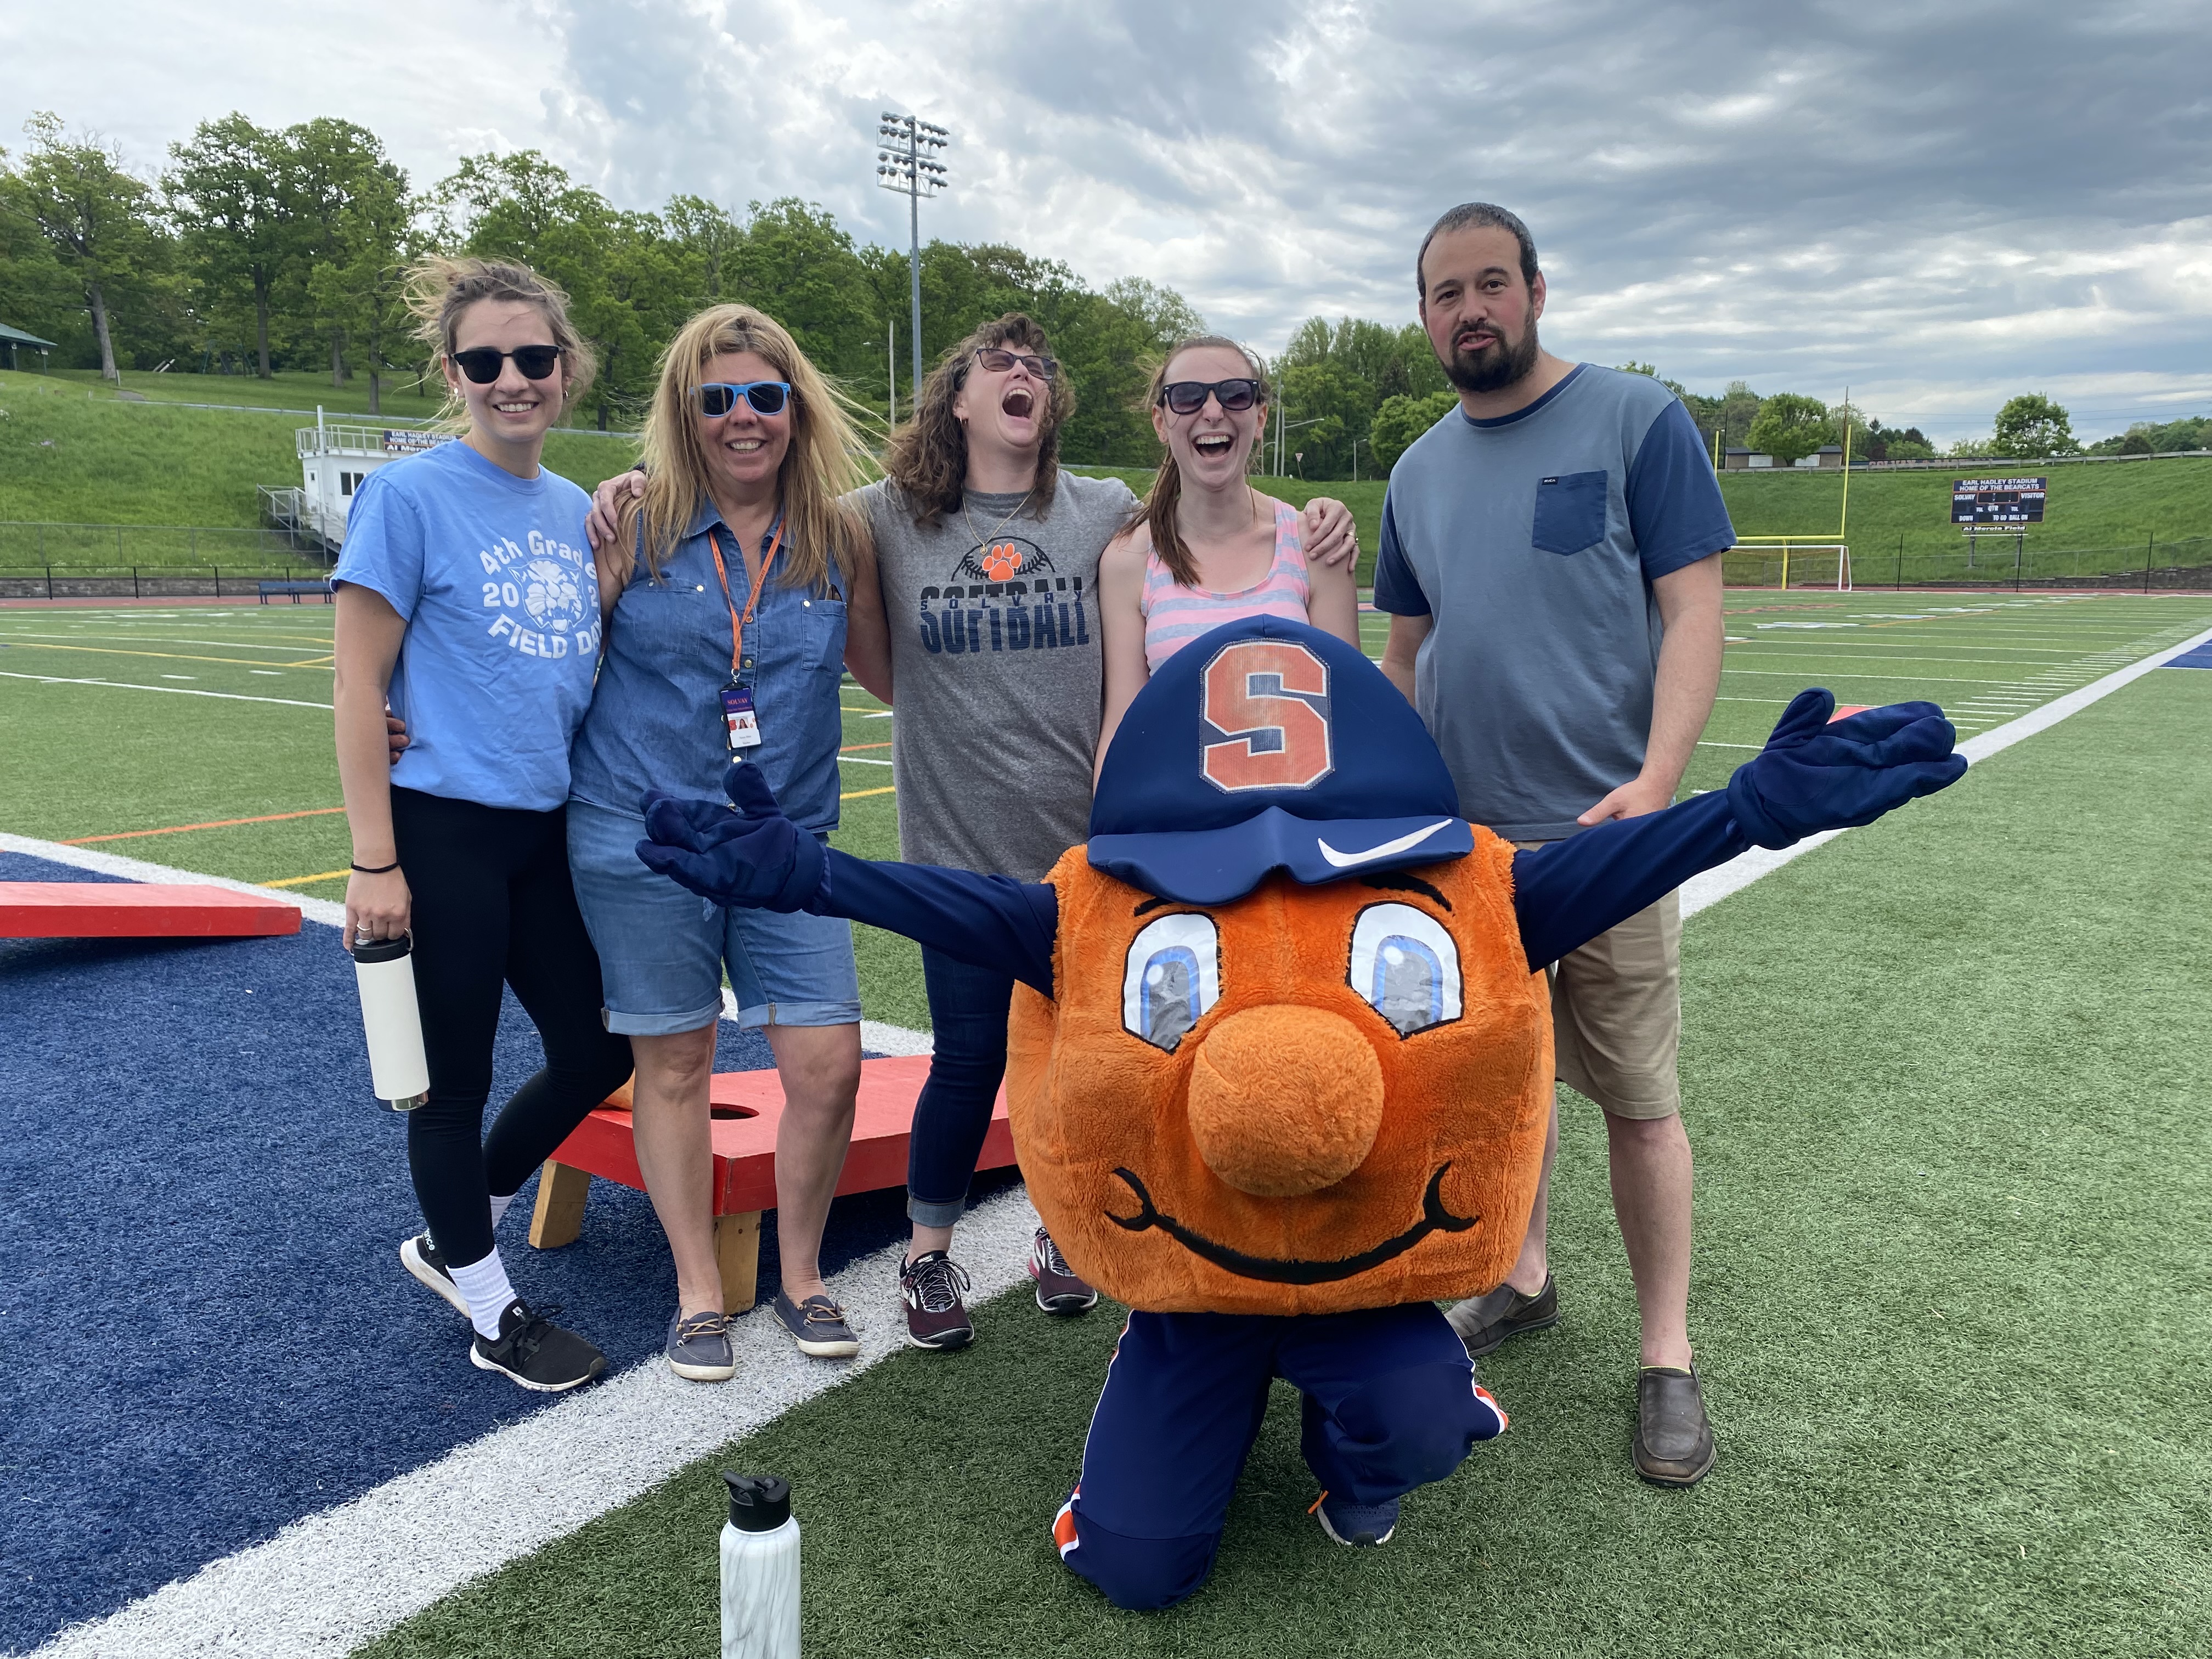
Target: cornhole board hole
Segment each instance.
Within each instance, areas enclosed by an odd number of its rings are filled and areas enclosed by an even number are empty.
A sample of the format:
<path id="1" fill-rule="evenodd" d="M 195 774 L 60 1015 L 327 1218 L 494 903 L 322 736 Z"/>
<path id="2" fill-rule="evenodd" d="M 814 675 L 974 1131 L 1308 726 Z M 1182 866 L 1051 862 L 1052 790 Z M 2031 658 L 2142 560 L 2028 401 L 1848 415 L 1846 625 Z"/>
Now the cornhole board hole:
<path id="1" fill-rule="evenodd" d="M 0 882 L 0 939 L 181 937 L 256 937 L 299 934 L 302 913 L 296 904 L 212 885 L 124 883 Z"/>
<path id="2" fill-rule="evenodd" d="M 785 1102 L 777 1072 L 770 1070 L 714 1074 L 710 1089 L 716 1247 L 727 1314 L 744 1312 L 756 1302 L 761 1212 L 775 1206 L 775 1146 Z M 573 1242 L 580 1236 L 590 1180 L 595 1176 L 642 1191 L 646 1186 L 635 1154 L 629 1085 L 626 1085 L 580 1123 L 543 1167 L 529 1237 L 532 1247 L 550 1249 Z M 914 1109 L 929 1070 L 929 1055 L 866 1060 L 862 1062 L 851 1142 L 836 1191 L 840 1195 L 903 1186 Z M 996 1102 L 977 1168 L 1005 1168 L 1016 1163 L 1003 1088 Z"/>

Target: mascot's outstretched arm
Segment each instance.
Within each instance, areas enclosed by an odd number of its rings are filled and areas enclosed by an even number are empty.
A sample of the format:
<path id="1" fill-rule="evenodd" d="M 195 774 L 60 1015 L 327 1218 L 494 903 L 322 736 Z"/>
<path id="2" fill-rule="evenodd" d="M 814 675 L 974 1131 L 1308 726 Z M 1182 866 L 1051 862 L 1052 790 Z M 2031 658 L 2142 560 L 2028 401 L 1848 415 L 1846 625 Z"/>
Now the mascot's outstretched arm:
<path id="1" fill-rule="evenodd" d="M 1737 769 L 1727 787 L 1646 817 L 1613 823 L 1514 857 L 1515 909 L 1530 967 L 1553 963 L 1696 875 L 1758 846 L 1778 849 L 1824 830 L 1864 825 L 1910 800 L 1948 787 L 1966 772 L 1952 726 L 1934 703 L 1911 702 L 1866 710 L 1832 724 L 1833 696 L 1815 688 L 1796 697 L 1759 754 Z M 737 762 L 725 776 L 730 805 L 653 793 L 644 802 L 647 836 L 635 848 L 644 863 L 718 904 L 848 917 L 901 933 L 963 962 L 1006 971 L 1050 997 L 1058 898 L 1051 886 L 932 866 L 863 860 L 825 848 L 783 814 L 756 767 Z"/>

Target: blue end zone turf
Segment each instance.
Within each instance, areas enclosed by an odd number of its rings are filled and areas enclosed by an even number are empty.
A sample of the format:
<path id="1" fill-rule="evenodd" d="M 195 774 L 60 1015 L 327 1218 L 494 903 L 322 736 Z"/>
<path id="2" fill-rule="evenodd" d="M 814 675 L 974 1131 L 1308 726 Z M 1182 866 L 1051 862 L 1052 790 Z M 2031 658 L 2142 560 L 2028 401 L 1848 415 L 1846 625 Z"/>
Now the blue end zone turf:
<path id="1" fill-rule="evenodd" d="M 2207 642 L 2169 659 L 2160 665 L 2170 668 L 2212 669 L 2212 642 Z"/>
<path id="2" fill-rule="evenodd" d="M 349 963 L 330 927 L 310 923 L 298 937 L 240 940 L 1 940 L 0 1237 L 12 1282 L 0 1297 L 0 1422 L 5 1423 L 7 1569 L 0 1580 L 0 1650 L 33 1646 L 68 1622 L 100 1614 L 534 1411 L 547 1402 L 468 1364 L 466 1322 L 404 1273 L 396 1246 L 421 1225 L 404 1162 L 404 1121 L 372 1097 Z M 501 1245 L 518 1290 L 601 1345 L 617 1369 L 657 1354 L 675 1287 L 665 1243 L 644 1194 L 597 1181 L 579 1243 L 541 1254 L 526 1242 L 534 1177 L 501 1226 Z M 894 1190 L 838 1200 L 823 1252 L 828 1273 L 904 1235 L 903 1193 Z M 533 1030 L 510 996 L 500 1030 L 494 1106 L 543 1060 Z M 723 1024 L 716 1069 L 760 1069 L 773 1063 L 763 1039 Z M 0 880 L 102 880 L 96 873 L 0 853 Z M 777 1284 L 773 1226 L 764 1227 L 759 1281 L 765 1297 Z M 864 1320 L 896 1317 L 888 1274 L 881 1305 L 855 1310 Z"/>

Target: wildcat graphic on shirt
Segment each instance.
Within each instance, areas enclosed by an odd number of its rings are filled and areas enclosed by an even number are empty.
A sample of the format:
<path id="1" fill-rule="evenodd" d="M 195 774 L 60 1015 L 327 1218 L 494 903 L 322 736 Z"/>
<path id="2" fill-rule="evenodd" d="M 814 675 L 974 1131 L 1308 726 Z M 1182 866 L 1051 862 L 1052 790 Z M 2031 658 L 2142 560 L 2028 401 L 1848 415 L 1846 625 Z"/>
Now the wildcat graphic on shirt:
<path id="1" fill-rule="evenodd" d="M 1084 578 L 1054 574 L 1052 559 L 1036 543 L 1021 536 L 1000 534 L 969 546 L 943 585 L 923 586 L 919 595 L 917 625 L 921 643 L 933 655 L 1043 650 L 1091 644 Z"/>
<path id="2" fill-rule="evenodd" d="M 500 611 L 486 630 L 523 654 L 557 659 L 576 653 L 588 656 L 597 650 L 599 635 L 595 570 L 588 551 L 533 530 L 528 532 L 526 546 L 507 537 L 478 551 L 478 561 L 489 578 L 481 583 L 482 607 Z"/>

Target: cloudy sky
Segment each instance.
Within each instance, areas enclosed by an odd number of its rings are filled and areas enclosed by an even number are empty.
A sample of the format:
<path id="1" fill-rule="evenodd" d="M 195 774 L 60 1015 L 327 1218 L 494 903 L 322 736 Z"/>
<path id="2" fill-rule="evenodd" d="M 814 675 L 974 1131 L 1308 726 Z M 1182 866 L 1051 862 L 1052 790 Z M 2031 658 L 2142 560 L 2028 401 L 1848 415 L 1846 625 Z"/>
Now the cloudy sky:
<path id="1" fill-rule="evenodd" d="M 114 138 L 148 171 L 199 120 L 236 108 L 264 125 L 337 114 L 374 128 L 421 185 L 465 152 L 536 147 L 630 208 L 691 191 L 732 204 L 794 194 L 823 203 L 862 240 L 905 240 L 904 201 L 873 187 L 877 113 L 907 108 L 952 131 L 953 191 L 924 210 L 924 236 L 1009 241 L 1066 262 L 1095 284 L 1135 273 L 1180 289 L 1213 323 L 1272 351 L 1305 315 L 1411 319 L 1411 253 L 1437 211 L 1466 198 L 1505 203 L 1532 224 L 1552 288 L 1547 344 L 1603 363 L 1640 358 L 1701 392 L 1742 377 L 1761 392 L 1804 391 L 1947 439 L 1984 433 L 2005 396 L 2043 390 L 2068 404 L 2082 436 L 2212 408 L 2212 12 L 2203 0 L 2036 0 L 1685 6 L 1628 0 L 1232 4 L 1150 0 L 379 0 L 372 6 L 251 8 L 200 0 L 106 0 L 92 30 L 79 7 L 11 5 L 0 18 L 0 52 L 16 69 L 0 100 L 0 143 L 39 105 Z"/>

